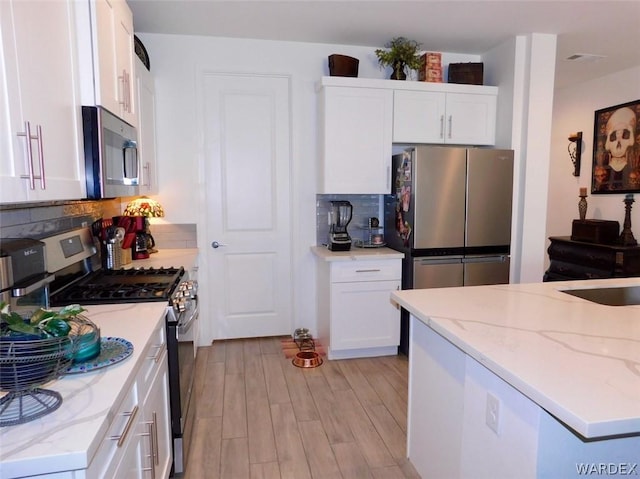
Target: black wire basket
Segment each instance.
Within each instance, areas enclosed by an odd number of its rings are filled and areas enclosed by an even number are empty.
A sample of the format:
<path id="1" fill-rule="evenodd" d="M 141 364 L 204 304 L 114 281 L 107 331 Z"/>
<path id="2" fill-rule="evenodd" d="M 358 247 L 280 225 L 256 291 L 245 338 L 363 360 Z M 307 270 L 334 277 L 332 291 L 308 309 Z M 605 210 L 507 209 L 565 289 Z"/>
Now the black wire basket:
<path id="1" fill-rule="evenodd" d="M 68 336 L 39 339 L 33 335 L 10 336 L 0 337 L 0 391 L 8 392 L 0 400 L 0 427 L 22 424 L 37 419 L 58 409 L 62 402 L 62 397 L 58 392 L 45 389 L 39 387 L 63 375 L 72 363 L 78 347 L 81 343 L 80 338 L 98 330 L 96 325 L 83 316 L 77 316 L 68 320 L 72 330 Z"/>

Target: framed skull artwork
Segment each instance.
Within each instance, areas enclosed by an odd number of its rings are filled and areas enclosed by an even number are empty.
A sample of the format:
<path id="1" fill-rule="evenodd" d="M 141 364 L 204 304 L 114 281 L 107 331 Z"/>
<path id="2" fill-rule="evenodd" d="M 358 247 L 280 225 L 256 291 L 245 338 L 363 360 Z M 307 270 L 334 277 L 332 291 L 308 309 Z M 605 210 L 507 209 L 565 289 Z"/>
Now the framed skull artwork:
<path id="1" fill-rule="evenodd" d="M 633 193 L 640 193 L 640 100 L 631 102 L 595 111 L 593 155 L 592 184 L 592 194 Z"/>

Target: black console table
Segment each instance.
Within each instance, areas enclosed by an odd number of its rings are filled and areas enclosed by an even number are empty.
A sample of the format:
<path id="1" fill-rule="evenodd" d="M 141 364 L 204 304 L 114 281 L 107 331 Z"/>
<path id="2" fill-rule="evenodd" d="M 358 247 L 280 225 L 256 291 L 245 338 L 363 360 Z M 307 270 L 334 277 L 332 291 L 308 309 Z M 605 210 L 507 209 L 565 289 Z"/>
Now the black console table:
<path id="1" fill-rule="evenodd" d="M 568 237 L 549 237 L 551 243 L 548 250 L 550 265 L 544 276 L 544 281 L 554 281 L 584 279 L 597 279 L 640 276 L 640 246 L 625 246 L 598 244 L 572 240 Z"/>

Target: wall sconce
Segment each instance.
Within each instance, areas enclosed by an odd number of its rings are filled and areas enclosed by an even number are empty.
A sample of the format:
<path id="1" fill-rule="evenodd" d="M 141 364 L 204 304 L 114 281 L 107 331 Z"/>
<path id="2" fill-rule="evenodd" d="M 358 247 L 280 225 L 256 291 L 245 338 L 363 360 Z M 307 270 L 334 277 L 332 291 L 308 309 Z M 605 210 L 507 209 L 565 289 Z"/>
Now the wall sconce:
<path id="1" fill-rule="evenodd" d="M 568 149 L 569 155 L 574 167 L 573 176 L 580 176 L 581 157 L 582 143 L 582 132 L 578 132 L 576 133 L 572 133 L 568 138 L 569 142 Z"/>

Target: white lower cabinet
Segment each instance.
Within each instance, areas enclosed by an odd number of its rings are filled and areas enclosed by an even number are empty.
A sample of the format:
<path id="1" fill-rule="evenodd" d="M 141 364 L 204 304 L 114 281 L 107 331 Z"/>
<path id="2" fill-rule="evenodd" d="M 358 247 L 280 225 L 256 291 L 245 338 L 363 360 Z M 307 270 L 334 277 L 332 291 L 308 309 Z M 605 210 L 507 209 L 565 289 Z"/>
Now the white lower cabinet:
<path id="1" fill-rule="evenodd" d="M 320 341 L 327 346 L 328 359 L 337 359 L 391 355 L 396 355 L 400 336 L 400 309 L 390 301 L 390 293 L 401 288 L 401 259 L 367 259 L 352 261 L 319 261 L 318 274 L 319 295 L 318 299 L 319 311 L 318 320 Z"/>
<path id="2" fill-rule="evenodd" d="M 134 383 L 119 407 L 112 422 L 86 472 L 86 478 L 105 478 L 120 477 L 116 473 L 126 457 L 129 462 L 133 451 L 138 449 L 138 443 L 137 426 L 140 419 L 140 406 L 137 387 Z"/>
<path id="3" fill-rule="evenodd" d="M 169 400 L 168 391 L 169 386 L 168 381 L 167 354 L 165 349 L 153 380 L 144 400 L 141 422 L 142 430 L 141 434 L 142 442 L 141 452 L 143 469 L 145 473 L 142 477 L 154 479 L 169 477 L 172 461 L 172 448 L 171 441 Z M 130 477 L 139 477 L 136 474 Z M 130 476 L 116 476 L 120 477 L 128 477 Z"/>
<path id="4" fill-rule="evenodd" d="M 165 479 L 169 477 L 172 461 L 168 372 L 165 326 L 163 321 L 152 336 L 143 353 L 145 359 L 136 376 L 136 380 L 121 405 L 90 466 L 86 472 L 86 478 Z"/>

